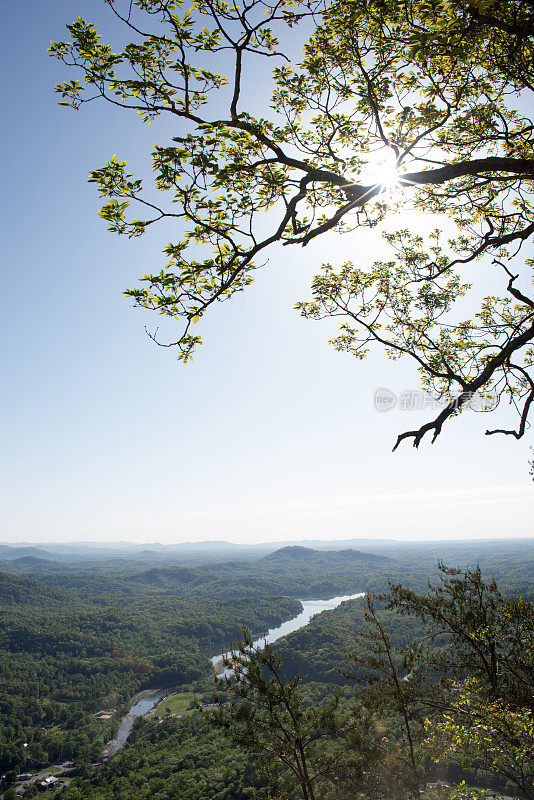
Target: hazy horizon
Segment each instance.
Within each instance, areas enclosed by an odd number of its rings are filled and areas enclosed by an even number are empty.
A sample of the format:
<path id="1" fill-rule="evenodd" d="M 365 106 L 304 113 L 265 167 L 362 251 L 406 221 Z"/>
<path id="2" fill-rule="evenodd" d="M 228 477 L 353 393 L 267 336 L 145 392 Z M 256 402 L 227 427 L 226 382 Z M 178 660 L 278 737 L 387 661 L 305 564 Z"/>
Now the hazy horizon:
<path id="1" fill-rule="evenodd" d="M 39 545 L 43 548 L 47 546 L 83 547 L 90 547 L 101 546 L 106 548 L 121 547 L 144 547 L 148 548 L 181 546 L 188 545 L 194 546 L 199 544 L 212 546 L 223 545 L 251 547 L 262 547 L 274 544 L 291 545 L 322 543 L 342 544 L 346 543 L 385 544 L 432 544 L 436 542 L 460 544 L 489 541 L 494 542 L 534 541 L 534 535 L 529 536 L 499 537 L 479 537 L 456 539 L 397 539 L 391 538 L 374 539 L 362 537 L 358 537 L 343 539 L 276 539 L 251 543 L 234 541 L 227 539 L 219 539 L 180 540 L 165 542 L 158 541 L 110 540 L 18 540 L 0 541 L 0 546 L 18 547 L 28 545 L 32 546 Z"/>
<path id="2" fill-rule="evenodd" d="M 66 532 L 56 530 L 28 531 L 24 534 L 13 531 L 0 539 L 5 542 L 88 541 L 99 543 L 122 541 L 136 543 L 172 543 L 208 541 L 228 541 L 238 543 L 264 543 L 280 541 L 365 539 L 371 541 L 385 539 L 396 541 L 438 541 L 470 539 L 520 539 L 533 537 L 531 521 L 534 516 L 534 490 L 530 484 L 499 486 L 389 494 L 371 494 L 349 499 L 339 498 L 326 502 L 316 498 L 303 502 L 277 502 L 256 506 L 246 502 L 186 510 L 174 514 L 160 515 L 147 512 L 125 520 L 108 522 L 95 529 L 81 523 L 77 527 L 74 520 Z"/>

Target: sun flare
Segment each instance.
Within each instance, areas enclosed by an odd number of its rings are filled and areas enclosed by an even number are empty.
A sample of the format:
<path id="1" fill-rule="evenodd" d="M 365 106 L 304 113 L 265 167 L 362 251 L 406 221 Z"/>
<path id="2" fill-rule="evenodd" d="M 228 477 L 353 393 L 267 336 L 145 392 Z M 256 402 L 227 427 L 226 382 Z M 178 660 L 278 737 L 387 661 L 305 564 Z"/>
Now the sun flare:
<path id="1" fill-rule="evenodd" d="M 383 157 L 370 157 L 361 175 L 363 182 L 370 185 L 379 185 L 383 187 L 385 191 L 389 190 L 399 183 L 399 176 L 397 164 L 394 158 L 381 156 Z"/>

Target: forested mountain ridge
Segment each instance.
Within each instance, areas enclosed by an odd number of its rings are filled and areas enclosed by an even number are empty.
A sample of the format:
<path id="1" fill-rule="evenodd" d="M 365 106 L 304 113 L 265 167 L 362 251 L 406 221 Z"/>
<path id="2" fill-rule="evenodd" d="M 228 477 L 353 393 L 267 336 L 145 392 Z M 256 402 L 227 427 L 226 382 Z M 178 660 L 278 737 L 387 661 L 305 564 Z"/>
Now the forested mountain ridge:
<path id="1" fill-rule="evenodd" d="M 55 560 L 54 559 L 53 555 L 44 549 L 39 547 L 29 546 L 18 546 L 0 545 L 0 558 L 7 560 L 13 560 L 22 557 L 30 556 L 45 559 Z"/>
<path id="2" fill-rule="evenodd" d="M 290 545 L 279 549 L 258 559 L 260 563 L 283 563 L 288 561 L 295 562 L 320 564 L 324 566 L 342 562 L 362 561 L 371 562 L 387 562 L 392 560 L 390 557 L 348 548 L 339 550 L 318 550 L 307 547 L 296 545 Z"/>
<path id="3" fill-rule="evenodd" d="M 32 570 L 28 563 L 16 561 L 27 556 L 43 559 L 35 565 L 35 573 L 41 575 L 57 571 L 60 564 L 63 574 L 113 575 L 114 579 L 152 569 L 176 566 L 196 568 L 230 562 L 234 563 L 257 562 L 264 556 L 296 547 L 321 553 L 326 551 L 332 554 L 342 551 L 358 551 L 366 553 L 371 560 L 376 556 L 383 556 L 399 562 L 424 563 L 431 566 L 440 558 L 455 563 L 470 564 L 491 562 L 496 569 L 504 568 L 520 555 L 534 564 L 534 547 L 532 539 L 521 539 L 493 540 L 476 539 L 468 541 L 408 542 L 372 539 L 346 539 L 324 541 L 308 540 L 295 543 L 233 544 L 226 542 L 206 542 L 165 545 L 154 543 L 149 546 L 116 543 L 110 544 L 48 544 L 37 547 L 24 544 L 0 545 L 0 568 L 7 572 L 31 574 Z"/>
<path id="4" fill-rule="evenodd" d="M 217 595 L 230 593 L 248 596 L 259 596 L 272 593 L 304 598 L 327 598 L 337 594 L 352 593 L 363 590 L 369 585 L 369 581 L 380 580 L 386 585 L 388 574 L 405 568 L 386 556 L 350 550 L 328 552 L 290 545 L 253 561 L 231 561 L 197 567 L 156 567 L 137 574 L 130 579 L 141 586 L 174 592 L 191 592 Z"/>

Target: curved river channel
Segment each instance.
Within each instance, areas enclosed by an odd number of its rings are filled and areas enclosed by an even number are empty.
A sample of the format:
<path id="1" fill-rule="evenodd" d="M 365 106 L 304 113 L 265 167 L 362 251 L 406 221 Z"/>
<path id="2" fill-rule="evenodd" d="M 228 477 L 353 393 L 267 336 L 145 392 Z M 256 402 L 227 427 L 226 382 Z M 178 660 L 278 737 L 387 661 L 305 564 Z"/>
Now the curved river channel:
<path id="1" fill-rule="evenodd" d="M 271 644 L 281 638 L 306 626 L 315 615 L 324 611 L 333 609 L 340 605 L 342 602 L 363 597 L 365 593 L 361 592 L 353 595 L 335 597 L 327 600 L 300 600 L 303 610 L 298 615 L 282 624 L 278 627 L 270 630 L 266 634 L 259 637 L 254 640 L 255 643 L 263 643 Z M 219 677 L 232 671 L 230 670 L 223 670 L 217 667 L 222 667 L 222 655 L 219 654 L 211 658 L 212 663 Z M 231 651 L 226 651 L 223 656 L 231 655 Z"/>
<path id="2" fill-rule="evenodd" d="M 356 599 L 364 596 L 364 591 L 353 595 L 340 596 L 325 600 L 300 600 L 303 609 L 298 615 L 279 626 L 270 630 L 266 634 L 255 639 L 255 643 L 263 642 L 272 643 L 285 636 L 300 629 L 309 623 L 313 616 L 324 611 L 334 609 L 345 601 Z M 121 721 L 116 736 L 107 746 L 103 753 L 105 759 L 114 754 L 123 747 L 133 727 L 135 719 L 146 714 L 163 699 L 166 690 L 149 690 L 137 696 L 127 715 Z M 221 669 L 222 655 L 218 654 L 211 659 L 217 673 L 221 676 L 225 671 Z M 224 655 L 229 655 L 231 651 L 227 651 Z"/>

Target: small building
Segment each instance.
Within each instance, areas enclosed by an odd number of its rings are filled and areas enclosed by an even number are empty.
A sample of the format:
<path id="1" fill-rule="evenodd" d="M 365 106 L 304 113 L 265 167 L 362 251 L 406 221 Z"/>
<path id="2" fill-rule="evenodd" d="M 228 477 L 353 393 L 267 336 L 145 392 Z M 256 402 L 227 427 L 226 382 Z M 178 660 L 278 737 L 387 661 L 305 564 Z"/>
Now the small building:
<path id="1" fill-rule="evenodd" d="M 37 784 L 40 788 L 44 789 L 49 788 L 53 786 L 58 782 L 59 778 L 55 776 L 50 775 L 39 781 Z"/>
<path id="2" fill-rule="evenodd" d="M 107 710 L 102 710 L 94 714 L 93 718 L 98 721 L 106 721 L 112 718 L 115 713 L 116 709 L 109 709 Z"/>

